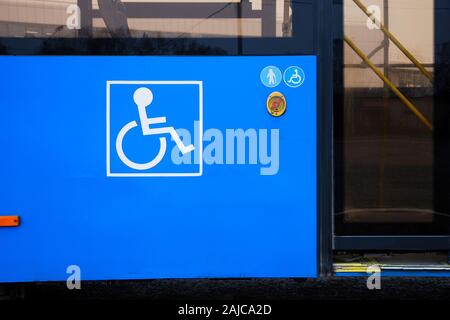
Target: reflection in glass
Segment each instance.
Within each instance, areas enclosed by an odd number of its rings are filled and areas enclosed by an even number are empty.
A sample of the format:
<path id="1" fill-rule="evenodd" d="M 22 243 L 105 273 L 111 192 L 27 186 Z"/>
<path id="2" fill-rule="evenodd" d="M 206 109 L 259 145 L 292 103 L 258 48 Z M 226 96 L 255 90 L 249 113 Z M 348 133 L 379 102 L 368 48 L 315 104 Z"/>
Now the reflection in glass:
<path id="1" fill-rule="evenodd" d="M 435 143 L 434 134 L 410 109 L 389 86 L 387 81 L 383 81 L 349 45 L 343 44 L 343 99 L 339 126 L 340 134 L 336 137 L 335 146 L 342 157 L 336 161 L 337 178 L 340 182 L 336 187 L 342 196 L 336 209 L 336 231 L 337 235 L 426 234 L 447 234 L 450 226 L 447 213 L 435 212 Z M 431 123 L 435 123 L 435 84 L 433 79 L 435 71 L 435 28 L 442 28 L 435 21 L 435 0 L 344 0 L 344 33 L 382 73 Z M 374 20 L 375 16 L 387 29 L 427 71 L 422 71 L 389 37 Z M 367 5 L 372 13 L 372 21 L 356 3 Z"/>
<path id="2" fill-rule="evenodd" d="M 180 37 L 234 37 L 238 36 L 249 37 L 292 37 L 292 12 L 290 0 L 234 0 L 230 1 L 216 0 L 79 0 L 0 0 L 0 37 L 67 37 L 90 36 L 99 38 L 118 37 L 133 37 L 137 38 L 146 37 L 163 37 L 167 38 Z M 78 28 L 72 29 L 67 22 L 74 13 L 73 8 L 76 4 L 80 7 L 79 20 L 81 24 Z M 79 31 L 87 26 L 90 30 L 88 34 Z"/>

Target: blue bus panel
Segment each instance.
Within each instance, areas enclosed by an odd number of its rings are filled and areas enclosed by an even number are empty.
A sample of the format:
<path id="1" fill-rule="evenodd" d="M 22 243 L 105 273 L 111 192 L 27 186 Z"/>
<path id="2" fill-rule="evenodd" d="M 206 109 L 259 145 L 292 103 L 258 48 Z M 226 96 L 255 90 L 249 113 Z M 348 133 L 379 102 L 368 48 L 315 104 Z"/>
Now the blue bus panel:
<path id="1" fill-rule="evenodd" d="M 316 56 L 241 57 L 0 57 L 0 147 L 0 216 L 17 215 L 22 219 L 19 227 L 0 227 L 0 282 L 47 281 L 67 280 L 75 266 L 81 273 L 81 280 L 220 277 L 317 277 L 316 171 Z"/>

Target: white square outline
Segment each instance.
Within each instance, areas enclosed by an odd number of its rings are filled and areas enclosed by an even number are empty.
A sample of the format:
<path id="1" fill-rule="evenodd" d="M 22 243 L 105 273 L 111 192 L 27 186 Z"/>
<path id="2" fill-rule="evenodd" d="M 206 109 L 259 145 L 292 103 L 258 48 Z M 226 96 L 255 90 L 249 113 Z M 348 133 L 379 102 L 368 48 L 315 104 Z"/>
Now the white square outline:
<path id="1" fill-rule="evenodd" d="M 108 80 L 106 83 L 106 156 L 106 171 L 107 177 L 195 177 L 202 176 L 203 172 L 203 81 L 130 81 Z M 113 84 L 166 84 L 170 85 L 176 84 L 195 85 L 199 85 L 199 138 L 200 142 L 199 157 L 199 172 L 189 173 L 112 173 L 110 166 L 111 149 L 110 146 L 110 86 Z"/>

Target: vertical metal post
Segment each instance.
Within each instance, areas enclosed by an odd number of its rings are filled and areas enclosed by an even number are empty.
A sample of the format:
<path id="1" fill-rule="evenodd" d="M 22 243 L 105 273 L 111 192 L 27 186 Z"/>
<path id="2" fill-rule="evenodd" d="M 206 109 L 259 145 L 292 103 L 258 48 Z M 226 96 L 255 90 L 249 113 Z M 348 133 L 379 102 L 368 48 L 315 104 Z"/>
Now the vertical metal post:
<path id="1" fill-rule="evenodd" d="M 434 0 L 434 67 L 434 100 L 433 117 L 435 129 L 433 133 L 434 147 L 434 156 L 433 160 L 434 164 L 434 186 L 433 190 L 434 210 L 437 213 L 434 218 L 435 224 L 446 225 L 446 234 L 448 237 L 447 247 L 450 251 L 450 225 L 449 221 L 450 207 L 450 170 L 449 166 L 450 160 L 450 35 L 448 31 L 450 27 L 450 2 L 447 0 Z"/>
<path id="2" fill-rule="evenodd" d="M 386 148 L 387 141 L 389 122 L 389 104 L 390 90 L 387 84 L 384 81 L 383 94 L 383 123 L 382 136 L 381 155 L 379 186 L 379 206 L 384 209 L 385 205 L 384 191 L 385 176 Z M 383 49 L 384 57 L 384 75 L 389 79 L 390 70 L 389 61 L 389 48 L 390 42 L 389 38 L 385 32 L 383 41 L 384 45 Z M 389 30 L 389 0 L 383 0 L 383 22 L 385 27 Z"/>
<path id="3" fill-rule="evenodd" d="M 318 237 L 319 271 L 320 275 L 330 275 L 332 272 L 332 268 L 333 204 L 333 89 L 334 82 L 333 53 L 333 29 L 330 23 L 333 19 L 333 14 L 341 15 L 339 18 L 342 19 L 342 5 L 336 3 L 332 0 L 314 1 L 316 37 L 318 62 L 318 85 L 317 132 L 317 152 L 318 162 L 317 181 L 318 185 L 317 192 L 318 201 L 317 205 L 318 219 Z"/>
<path id="4" fill-rule="evenodd" d="M 265 37 L 276 37 L 276 1 L 274 0 L 262 0 L 262 36 Z"/>
<path id="5" fill-rule="evenodd" d="M 78 5 L 80 9 L 81 19 L 81 28 L 78 33 L 80 38 L 81 37 L 92 37 L 93 25 L 92 4 L 92 0 L 78 0 Z"/>
<path id="6" fill-rule="evenodd" d="M 283 19 L 283 24 L 282 29 L 283 37 L 289 37 L 291 34 L 291 24 L 289 10 L 290 12 L 290 5 L 291 1 L 289 0 L 284 0 Z"/>
<path id="7" fill-rule="evenodd" d="M 244 37 L 243 33 L 242 22 L 242 2 L 244 1 L 240 1 L 237 7 L 237 11 L 238 35 L 237 33 L 238 48 L 237 53 L 238 51 L 238 55 L 243 55 L 243 37 Z"/>

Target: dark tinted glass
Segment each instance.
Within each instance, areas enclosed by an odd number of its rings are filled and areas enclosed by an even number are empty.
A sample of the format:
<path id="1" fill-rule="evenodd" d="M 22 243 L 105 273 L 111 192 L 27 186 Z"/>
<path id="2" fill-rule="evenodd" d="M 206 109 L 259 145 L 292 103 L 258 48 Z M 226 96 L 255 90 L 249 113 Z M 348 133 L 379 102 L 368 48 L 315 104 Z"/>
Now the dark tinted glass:
<path id="1" fill-rule="evenodd" d="M 343 33 L 339 38 L 336 48 L 335 129 L 335 167 L 336 171 L 335 218 L 335 230 L 337 235 L 449 235 L 450 224 L 449 215 L 450 187 L 449 165 L 450 89 L 449 82 L 450 45 L 450 1 L 418 0 L 343 0 Z"/>

